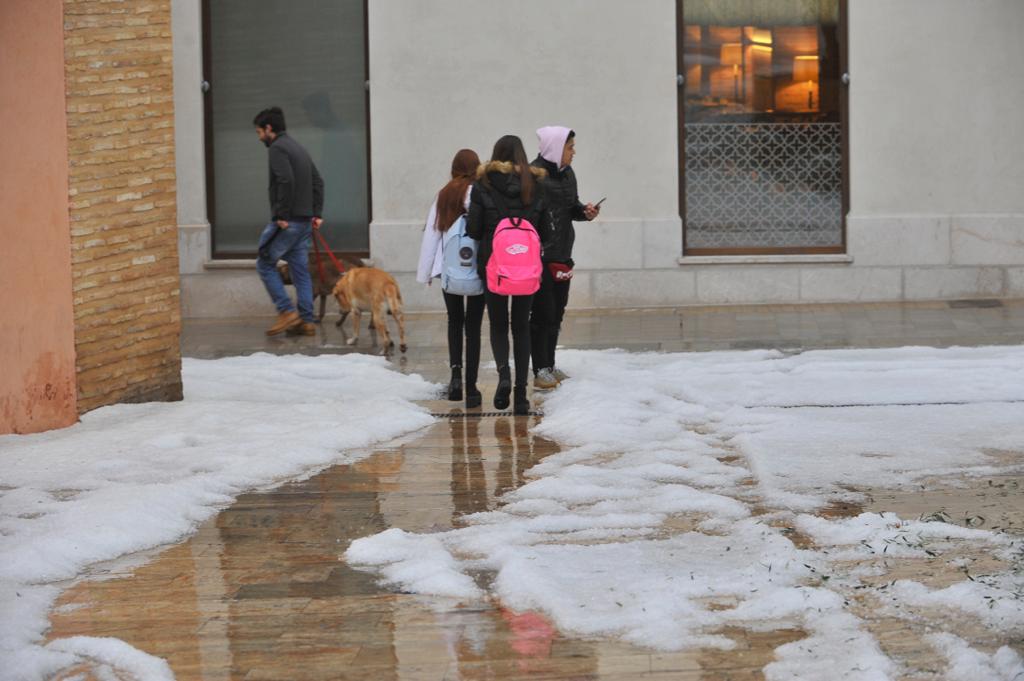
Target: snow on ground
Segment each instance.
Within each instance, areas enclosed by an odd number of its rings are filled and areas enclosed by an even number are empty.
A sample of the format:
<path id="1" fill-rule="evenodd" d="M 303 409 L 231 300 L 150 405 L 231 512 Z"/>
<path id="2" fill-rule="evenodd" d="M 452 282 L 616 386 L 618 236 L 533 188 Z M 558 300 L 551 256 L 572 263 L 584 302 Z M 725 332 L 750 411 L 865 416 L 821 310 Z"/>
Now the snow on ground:
<path id="1" fill-rule="evenodd" d="M 905 485 L 931 476 L 988 474 L 1024 464 L 1024 347 L 818 351 L 789 356 L 779 352 L 668 354 L 630 354 L 619 351 L 562 353 L 560 364 L 574 377 L 544 400 L 545 417 L 535 431 L 564 447 L 528 472 L 531 482 L 505 495 L 498 510 L 468 516 L 466 528 L 421 536 L 395 529 L 354 542 L 344 556 L 352 564 L 379 571 L 384 581 L 414 592 L 471 600 L 496 596 L 512 609 L 545 611 L 564 632 L 585 636 L 615 636 L 637 644 L 668 650 L 708 646 L 728 649 L 734 643 L 720 633 L 727 625 L 761 629 L 801 627 L 809 637 L 779 647 L 765 671 L 767 679 L 890 679 L 900 672 L 847 603 L 861 576 L 877 573 L 876 555 L 892 560 L 955 556 L 965 547 L 1013 561 L 1021 542 L 1001 533 L 876 514 L 830 520 L 813 514 L 832 501 L 854 497 L 853 487 Z M 970 617 L 1008 638 L 1024 633 L 1021 573 L 1008 572 L 935 590 L 913 580 L 897 580 L 886 594 L 890 611 L 937 608 L 954 618 Z M 974 666 L 1014 677 L 1021 662 L 1008 648 L 991 657 L 961 642 L 946 649 L 950 671 Z M 470 571 L 493 570 L 494 582 L 485 589 L 469 578 Z M 797 530 L 814 542 L 810 548 L 798 548 L 785 532 Z M 863 575 L 843 567 L 861 560 Z"/>
<path id="2" fill-rule="evenodd" d="M 933 634 L 928 636 L 929 641 L 940 655 L 946 658 L 949 664 L 946 674 L 947 681 L 1019 681 L 1024 675 L 1024 662 L 1016 652 L 1007 646 L 1003 646 L 993 655 L 987 655 L 971 648 L 963 639 L 951 634 Z"/>
<path id="3" fill-rule="evenodd" d="M 0 656 L 0 679 L 41 679 L 86 657 L 144 679 L 174 678 L 165 664 L 115 639 L 76 637 L 39 645 L 48 624 L 47 611 L 61 590 L 53 583 L 74 578 L 87 565 L 178 540 L 244 491 L 359 458 L 354 451 L 429 425 L 433 418 L 412 401 L 432 398 L 437 388 L 420 378 L 391 371 L 385 359 L 360 355 L 307 357 L 259 355 L 224 359 L 183 361 L 184 402 L 110 406 L 86 414 L 76 426 L 40 434 L 0 437 Z"/>

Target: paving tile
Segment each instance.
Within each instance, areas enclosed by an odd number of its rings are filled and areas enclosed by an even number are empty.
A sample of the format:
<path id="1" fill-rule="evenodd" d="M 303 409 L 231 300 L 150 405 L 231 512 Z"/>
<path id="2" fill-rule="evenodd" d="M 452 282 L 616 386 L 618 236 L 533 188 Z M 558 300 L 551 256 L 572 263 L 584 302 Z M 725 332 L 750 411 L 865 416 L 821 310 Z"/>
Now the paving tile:
<path id="1" fill-rule="evenodd" d="M 178 679 L 431 679 L 503 679 L 741 681 L 759 679 L 778 646 L 805 636 L 799 629 L 760 633 L 730 630 L 736 649 L 658 653 L 615 641 L 569 639 L 555 632 L 525 647 L 498 602 L 466 608 L 396 592 L 380 584 L 377 575 L 350 568 L 339 558 L 352 540 L 395 526 L 415 532 L 459 527 L 464 515 L 496 508 L 499 496 L 527 482 L 526 471 L 561 448 L 529 432 L 535 417 L 462 418 L 462 405 L 433 399 L 423 405 L 431 411 L 461 415 L 435 424 L 415 440 L 372 450 L 357 464 L 332 467 L 309 479 L 242 496 L 180 544 L 148 553 L 138 566 L 98 566 L 88 571 L 105 581 L 80 580 L 64 591 L 51 615 L 50 638 L 78 635 L 119 637 L 142 650 L 167 659 Z M 809 349 L 823 347 L 1019 343 L 1024 336 L 1024 301 L 1006 301 L 999 309 L 950 308 L 944 303 L 720 307 L 590 312 L 569 310 L 560 340 L 565 347 L 624 347 L 638 350 L 689 351 L 766 348 Z M 989 524 L 1024 529 L 1023 480 L 1010 476 L 917 495 L 867 489 L 866 499 L 912 518 L 940 505 L 952 513 L 984 514 Z M 251 351 L 351 353 L 330 323 L 313 339 L 268 339 L 262 334 L 266 320 L 186 321 L 182 349 L 187 356 L 215 357 Z M 935 652 L 924 642 L 928 612 L 915 624 L 878 615 L 868 600 L 852 604 L 885 650 L 915 674 L 927 674 Z M 408 315 L 410 351 L 395 367 L 440 382 L 447 376 L 442 315 Z M 954 576 L 942 561 L 907 562 L 907 573 L 934 586 L 948 583 Z M 965 620 L 962 633 L 986 649 L 998 641 L 998 635 Z M 496 380 L 492 369 L 480 369 L 486 411 Z M 692 531 L 692 520 L 674 517 L 662 530 L 666 533 Z M 94 669 L 64 670 L 58 678 L 93 678 Z M 982 570 L 992 557 L 965 556 Z M 846 515 L 873 507 L 833 509 Z M 469 629 L 479 634 L 479 640 L 466 639 Z"/>

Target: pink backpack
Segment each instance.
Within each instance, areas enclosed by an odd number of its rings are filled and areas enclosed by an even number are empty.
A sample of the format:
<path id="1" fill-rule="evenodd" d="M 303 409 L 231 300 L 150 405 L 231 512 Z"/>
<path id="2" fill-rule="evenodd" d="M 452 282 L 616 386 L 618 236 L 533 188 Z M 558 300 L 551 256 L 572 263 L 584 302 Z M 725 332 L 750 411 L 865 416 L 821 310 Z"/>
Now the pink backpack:
<path id="1" fill-rule="evenodd" d="M 541 244 L 535 226 L 525 218 L 509 216 L 501 219 L 495 229 L 492 244 L 492 252 L 486 265 L 487 289 L 493 293 L 508 296 L 532 295 L 539 289 L 542 275 Z M 503 202 L 494 192 L 495 202 L 502 213 L 507 213 Z"/>

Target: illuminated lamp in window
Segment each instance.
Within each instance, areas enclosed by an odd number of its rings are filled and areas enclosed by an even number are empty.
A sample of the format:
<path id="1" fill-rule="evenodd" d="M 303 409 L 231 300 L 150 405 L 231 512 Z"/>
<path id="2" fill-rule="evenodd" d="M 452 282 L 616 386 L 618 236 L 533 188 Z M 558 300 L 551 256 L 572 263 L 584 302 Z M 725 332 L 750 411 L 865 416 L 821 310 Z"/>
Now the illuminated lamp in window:
<path id="1" fill-rule="evenodd" d="M 772 47 L 773 42 L 773 36 L 770 30 L 753 27 L 745 27 L 745 37 L 748 42 L 756 46 Z"/>
<path id="2" fill-rule="evenodd" d="M 742 62 L 742 43 L 726 43 L 721 46 L 720 53 L 720 61 L 723 66 L 731 65 L 733 67 L 734 89 L 734 100 L 739 102 L 739 67 Z"/>
<path id="3" fill-rule="evenodd" d="M 808 88 L 808 109 L 814 110 L 813 92 L 814 82 L 818 80 L 819 74 L 818 56 L 810 55 L 795 56 L 793 71 L 793 80 L 796 82 L 802 82 L 806 81 Z"/>

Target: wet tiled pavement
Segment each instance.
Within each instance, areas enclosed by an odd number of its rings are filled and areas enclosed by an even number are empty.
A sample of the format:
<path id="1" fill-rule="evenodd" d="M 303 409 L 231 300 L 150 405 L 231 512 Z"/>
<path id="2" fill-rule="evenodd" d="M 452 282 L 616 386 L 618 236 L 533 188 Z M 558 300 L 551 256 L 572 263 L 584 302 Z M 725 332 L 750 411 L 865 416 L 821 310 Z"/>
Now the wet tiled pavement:
<path id="1" fill-rule="evenodd" d="M 381 588 L 372 574 L 353 570 L 339 558 L 353 539 L 394 527 L 419 532 L 458 528 L 464 515 L 493 508 L 502 494 L 522 484 L 528 469 L 560 448 L 529 431 L 538 417 L 501 417 L 445 418 L 413 437 L 375 449 L 355 464 L 331 467 L 307 479 L 241 497 L 180 544 L 94 568 L 64 593 L 51 616 L 51 639 L 79 634 L 117 637 L 146 652 L 167 659 L 178 679 L 624 679 L 733 680 L 760 679 L 777 646 L 804 636 L 793 629 L 758 634 L 741 630 L 723 632 L 738 643 L 735 650 L 662 654 L 616 642 L 564 638 L 541 614 L 511 612 L 495 602 L 469 607 Z M 562 339 L 570 347 L 673 351 L 722 349 L 1019 343 L 1024 334 L 1024 301 L 1003 301 L 996 307 L 945 304 L 719 308 L 578 313 L 568 317 Z M 866 490 L 867 506 L 829 509 L 838 516 L 883 508 L 913 517 L 940 509 L 952 515 L 981 514 L 1004 527 L 1024 525 L 1019 478 L 1001 478 L 943 487 L 925 493 Z M 187 356 L 210 357 L 258 352 L 352 352 L 330 315 L 317 337 L 265 339 L 262 332 L 267 319 L 187 322 L 182 346 Z M 931 678 L 932 651 L 921 640 L 929 625 L 876 617 L 865 607 L 859 614 L 887 652 L 906 666 L 908 679 Z M 445 377 L 445 328 L 440 315 L 408 315 L 409 354 L 394 359 L 397 367 L 440 381 Z M 938 586 L 960 576 L 941 564 L 924 561 L 907 565 L 918 578 Z M 458 405 L 440 401 L 426 405 L 435 413 L 462 412 Z M 492 371 L 484 369 L 482 386 L 487 407 L 493 387 Z M 89 668 L 68 669 L 60 678 L 95 678 Z M 983 644 L 992 640 L 986 632 L 965 630 L 961 634 Z M 371 351 L 371 338 L 365 334 L 357 351 Z"/>
<path id="2" fill-rule="evenodd" d="M 568 311 L 560 341 L 568 347 L 594 349 L 617 347 L 632 351 L 662 351 L 669 352 L 769 348 L 796 349 L 856 347 L 936 346 L 1017 344 L 1024 340 L 1024 300 L 966 300 L 946 302 L 861 304 L 857 305 L 745 306 Z M 189 320 L 185 325 L 182 344 L 185 355 L 206 358 L 255 352 L 290 353 L 353 352 L 345 343 L 352 328 L 348 321 L 340 330 L 336 327 L 337 312 L 329 311 L 317 337 L 264 337 L 262 330 L 269 324 L 267 319 Z M 407 314 L 410 351 L 406 361 L 423 370 L 435 368 L 431 362 L 445 357 L 446 329 L 443 314 Z M 371 335 L 364 331 L 357 351 L 373 351 Z M 484 359 L 489 358 L 484 320 Z"/>

